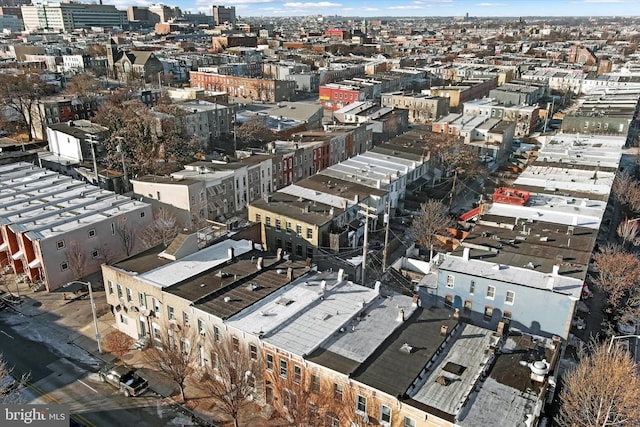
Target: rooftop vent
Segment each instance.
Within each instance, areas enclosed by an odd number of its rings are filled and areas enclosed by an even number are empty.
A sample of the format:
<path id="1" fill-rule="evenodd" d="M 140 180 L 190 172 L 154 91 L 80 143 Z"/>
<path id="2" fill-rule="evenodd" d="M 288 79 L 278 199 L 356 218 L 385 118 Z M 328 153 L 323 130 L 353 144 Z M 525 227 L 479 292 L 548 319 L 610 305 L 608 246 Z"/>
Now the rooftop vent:
<path id="1" fill-rule="evenodd" d="M 411 354 L 413 347 L 407 343 L 403 343 L 400 349 L 400 351 L 408 354 Z"/>

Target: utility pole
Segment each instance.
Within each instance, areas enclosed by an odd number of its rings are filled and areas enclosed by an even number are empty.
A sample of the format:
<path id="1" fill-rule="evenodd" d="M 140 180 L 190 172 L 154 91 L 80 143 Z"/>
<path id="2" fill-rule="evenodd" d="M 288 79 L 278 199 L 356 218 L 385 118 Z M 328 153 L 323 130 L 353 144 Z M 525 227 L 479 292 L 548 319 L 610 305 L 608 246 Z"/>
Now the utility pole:
<path id="1" fill-rule="evenodd" d="M 383 273 L 386 272 L 387 265 L 389 232 L 390 226 L 390 200 L 387 200 L 387 206 L 386 213 L 384 217 L 385 227 L 385 239 L 383 253 Z"/>
<path id="2" fill-rule="evenodd" d="M 453 181 L 452 188 L 450 193 L 449 210 L 451 210 L 453 202 L 456 185 L 458 172 L 458 171 L 457 167 L 454 172 L 454 176 Z"/>
<path id="3" fill-rule="evenodd" d="M 363 249 L 362 272 L 362 285 L 366 287 L 366 267 L 367 263 L 368 241 L 369 218 L 377 219 L 377 215 L 375 213 L 371 213 L 371 211 L 375 211 L 375 208 L 368 206 L 364 204 L 360 204 L 361 209 L 359 213 L 365 216 L 365 225 L 364 236 Z"/>
<path id="4" fill-rule="evenodd" d="M 124 137 L 114 137 L 118 140 L 118 144 L 116 150 L 121 153 L 121 157 L 123 172 L 123 180 L 125 193 L 129 191 L 129 181 L 126 167 L 125 154 L 124 146 L 123 141 L 124 141 Z"/>

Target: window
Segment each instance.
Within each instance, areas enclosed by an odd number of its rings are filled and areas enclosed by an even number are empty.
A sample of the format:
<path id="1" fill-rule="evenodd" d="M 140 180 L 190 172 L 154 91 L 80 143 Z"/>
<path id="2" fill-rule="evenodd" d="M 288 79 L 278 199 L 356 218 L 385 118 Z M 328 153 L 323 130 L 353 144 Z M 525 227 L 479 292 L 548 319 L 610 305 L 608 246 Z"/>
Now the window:
<path id="1" fill-rule="evenodd" d="M 267 370 L 272 372 L 274 368 L 274 356 L 271 354 L 267 353 L 266 356 L 266 368 Z"/>
<path id="2" fill-rule="evenodd" d="M 143 218 L 145 217 L 145 212 L 140 212 L 140 217 Z"/>
<path id="3" fill-rule="evenodd" d="M 475 291 L 475 281 L 471 281 L 470 283 L 469 292 L 470 295 L 473 295 Z"/>
<path id="4" fill-rule="evenodd" d="M 115 235 L 116 233 L 115 223 L 111 223 L 111 227 L 112 235 Z"/>
<path id="5" fill-rule="evenodd" d="M 132 293 L 131 289 L 127 287 L 126 290 L 127 303 L 128 302 L 132 302 Z"/>
<path id="6" fill-rule="evenodd" d="M 404 419 L 404 427 L 416 427 L 416 421 L 411 418 L 405 416 Z"/>
<path id="7" fill-rule="evenodd" d="M 234 352 L 238 353 L 240 349 L 239 346 L 239 341 L 237 337 L 233 336 L 232 339 L 232 347 Z"/>
<path id="8" fill-rule="evenodd" d="M 280 230 L 281 228 L 281 221 L 280 219 L 276 219 L 275 222 L 276 229 Z"/>
<path id="9" fill-rule="evenodd" d="M 357 395 L 356 404 L 356 411 L 360 413 L 366 414 L 367 405 L 367 401 L 366 397 L 359 395 Z"/>
<path id="10" fill-rule="evenodd" d="M 139 293 L 139 305 L 146 308 L 146 297 L 145 293 Z"/>
<path id="11" fill-rule="evenodd" d="M 286 221 L 286 229 L 287 231 L 291 231 L 292 229 L 292 223 L 290 221 Z"/>
<path id="12" fill-rule="evenodd" d="M 309 238 L 313 238 L 313 229 L 308 227 L 307 226 L 306 233 L 306 237 Z"/>
<path id="13" fill-rule="evenodd" d="M 271 226 L 271 219 L 268 215 L 266 218 L 266 226 Z"/>
<path id="14" fill-rule="evenodd" d="M 334 390 L 333 395 L 335 400 L 337 400 L 342 401 L 343 397 L 343 386 L 339 384 L 335 383 L 334 384 Z"/>
<path id="15" fill-rule="evenodd" d="M 250 372 L 247 376 L 247 386 L 252 389 L 255 389 L 255 376 L 251 373 Z"/>
<path id="16" fill-rule="evenodd" d="M 167 312 L 169 321 L 170 320 L 174 320 L 175 318 L 175 316 L 174 307 L 170 306 L 167 306 Z"/>
<path id="17" fill-rule="evenodd" d="M 495 295 L 495 287 L 493 286 L 488 286 L 487 289 L 486 298 L 490 299 L 494 299 Z"/>
<path id="18" fill-rule="evenodd" d="M 254 344 L 250 344 L 249 346 L 250 358 L 252 360 L 257 360 L 257 348 Z"/>
<path id="19" fill-rule="evenodd" d="M 493 307 L 489 306 L 485 306 L 484 313 L 484 320 L 487 321 L 491 321 L 493 314 Z"/>
<path id="20" fill-rule="evenodd" d="M 118 284 L 117 285 L 117 294 L 118 298 L 122 298 L 123 296 L 123 292 L 122 285 Z"/>
<path id="21" fill-rule="evenodd" d="M 261 215 L 256 213 L 255 217 L 255 221 L 257 222 L 261 222 Z"/>
<path id="22" fill-rule="evenodd" d="M 62 262 L 60 265 L 61 271 L 65 271 L 68 270 L 69 266 L 68 268 L 68 263 L 66 262 Z"/>
<path id="23" fill-rule="evenodd" d="M 294 365 L 293 375 L 293 379 L 295 384 L 300 384 L 302 379 L 302 370 L 300 366 L 296 365 Z"/>
<path id="24" fill-rule="evenodd" d="M 508 324 L 511 321 L 512 317 L 512 312 L 510 311 L 504 311 L 503 316 L 503 321 L 507 322 Z"/>
<path id="25" fill-rule="evenodd" d="M 310 390 L 315 393 L 320 393 L 320 377 L 317 375 L 311 375 Z"/>
<path id="26" fill-rule="evenodd" d="M 467 314 L 471 313 L 472 309 L 472 301 L 470 300 L 465 300 L 464 303 L 464 313 Z"/>
<path id="27" fill-rule="evenodd" d="M 454 276 L 450 275 L 447 275 L 446 283 L 446 287 L 449 288 L 454 288 Z"/>
<path id="28" fill-rule="evenodd" d="M 279 375 L 284 378 L 287 378 L 288 372 L 288 364 L 286 360 L 282 360 L 281 358 L 279 365 Z"/>
<path id="29" fill-rule="evenodd" d="M 380 410 L 380 423 L 385 426 L 390 426 L 391 424 L 391 408 L 384 405 L 381 405 Z"/>
<path id="30" fill-rule="evenodd" d="M 303 234 L 302 233 L 302 226 L 298 224 L 296 227 L 296 233 L 299 235 Z"/>
<path id="31" fill-rule="evenodd" d="M 88 237 L 90 238 L 95 237 L 96 233 L 96 230 L 94 229 L 90 229 L 88 232 Z"/>
<path id="32" fill-rule="evenodd" d="M 332 415 L 326 415 L 325 418 L 325 425 L 328 427 L 340 427 L 340 419 Z"/>
<path id="33" fill-rule="evenodd" d="M 114 293 L 113 286 L 113 282 L 109 280 L 108 283 L 108 288 L 109 294 L 113 294 Z"/>
<path id="34" fill-rule="evenodd" d="M 220 340 L 220 331 L 218 327 L 216 326 L 214 326 L 214 340 L 217 342 L 221 341 Z"/>
<path id="35" fill-rule="evenodd" d="M 187 312 L 183 312 L 183 324 L 185 327 L 189 327 L 190 326 L 190 322 L 189 315 Z"/>
<path id="36" fill-rule="evenodd" d="M 128 318 L 122 314 L 119 315 L 120 321 L 121 323 L 125 325 L 128 325 Z"/>
<path id="37" fill-rule="evenodd" d="M 56 242 L 57 249 L 62 249 L 65 247 L 65 243 L 64 240 L 61 240 Z"/>
<path id="38" fill-rule="evenodd" d="M 450 308 L 452 308 L 453 302 L 453 295 L 449 294 L 447 295 L 445 295 L 445 307 Z"/>
<path id="39" fill-rule="evenodd" d="M 204 335 L 205 334 L 204 323 L 202 320 L 203 319 L 197 319 L 198 332 L 202 335 Z"/>
<path id="40" fill-rule="evenodd" d="M 507 291 L 506 294 L 505 299 L 505 303 L 507 304 L 511 304 L 511 306 L 514 302 L 515 297 L 515 293 L 512 291 Z"/>
<path id="41" fill-rule="evenodd" d="M 159 315 L 160 309 L 160 302 L 156 298 L 152 298 L 153 307 L 156 317 Z"/>
<path id="42" fill-rule="evenodd" d="M 92 258 L 94 258 L 94 259 L 99 257 L 100 255 L 99 251 L 97 250 L 93 250 L 92 253 Z"/>

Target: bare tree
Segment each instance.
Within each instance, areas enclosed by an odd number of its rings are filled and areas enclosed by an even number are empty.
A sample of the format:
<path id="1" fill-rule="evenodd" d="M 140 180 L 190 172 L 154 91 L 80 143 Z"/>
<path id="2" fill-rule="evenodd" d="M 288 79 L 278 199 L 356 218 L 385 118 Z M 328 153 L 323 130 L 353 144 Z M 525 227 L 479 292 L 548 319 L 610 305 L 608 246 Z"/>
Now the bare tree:
<path id="1" fill-rule="evenodd" d="M 26 386 L 29 380 L 30 376 L 29 374 L 24 374 L 18 378 L 13 378 L 13 369 L 8 366 L 1 353 L 0 354 L 0 404 L 4 405 L 9 404 L 17 404 L 24 403 L 25 400 L 22 395 L 22 391 Z"/>
<path id="2" fill-rule="evenodd" d="M 147 363 L 153 368 L 167 376 L 178 385 L 182 402 L 185 401 L 184 389 L 186 380 L 193 374 L 197 363 L 197 353 L 191 349 L 192 344 L 196 342 L 196 337 L 193 328 L 188 328 L 174 324 L 170 324 L 159 331 L 159 337 L 154 337 L 155 345 L 145 351 L 144 356 Z"/>
<path id="3" fill-rule="evenodd" d="M 16 113 L 19 117 L 24 131 L 28 133 L 28 138 L 31 142 L 35 135 L 36 118 L 42 123 L 42 118 L 38 117 L 39 113 L 37 106 L 39 100 L 44 96 L 53 93 L 52 87 L 43 81 L 40 74 L 32 72 L 26 72 L 14 75 L 6 74 L 0 74 L 0 98 L 2 105 Z"/>
<path id="4" fill-rule="evenodd" d="M 232 418 L 234 425 L 238 427 L 238 418 L 241 410 L 249 405 L 252 401 L 256 392 L 257 376 L 260 371 L 260 363 L 258 357 L 257 347 L 253 347 L 255 352 L 247 351 L 239 342 L 232 339 L 212 343 L 213 371 L 205 370 L 199 382 L 199 387 L 215 400 L 218 409 L 224 414 Z"/>
<path id="5" fill-rule="evenodd" d="M 589 354 L 583 349 L 580 353 L 580 362 L 575 369 L 570 372 L 564 381 L 565 386 L 561 394 L 561 409 L 556 421 L 563 427 L 627 426 L 640 425 L 640 378 L 638 374 L 638 367 L 629 354 L 623 347 L 592 342 L 588 348 Z"/>
<path id="6" fill-rule="evenodd" d="M 106 335 L 103 340 L 103 344 L 107 350 L 114 354 L 119 359 L 123 359 L 124 355 L 129 351 L 134 343 L 134 339 L 128 335 L 118 330 L 113 330 Z"/>
<path id="7" fill-rule="evenodd" d="M 128 218 L 125 216 L 120 216 L 117 221 L 115 225 L 115 229 L 116 233 L 120 240 L 121 245 L 128 258 L 132 252 L 135 245 L 136 231 L 134 226 L 128 222 Z"/>
<path id="8" fill-rule="evenodd" d="M 640 239 L 638 237 L 638 220 L 631 220 L 628 218 L 624 218 L 626 219 L 619 223 L 616 231 L 619 237 L 622 238 L 624 247 L 628 248 L 632 245 L 637 245 L 640 243 Z"/>
<path id="9" fill-rule="evenodd" d="M 179 233 L 179 228 L 175 216 L 170 213 L 167 209 L 161 207 L 155 210 L 153 221 L 146 227 L 141 236 L 141 240 L 145 243 L 146 246 L 152 247 L 162 243 L 164 246 L 168 246 L 171 242 Z"/>
<path id="10" fill-rule="evenodd" d="M 80 245 L 77 241 L 73 240 L 69 241 L 69 246 L 65 254 L 68 266 L 73 276 L 74 280 L 81 279 L 84 275 L 86 270 L 87 264 L 87 256 L 86 252 Z"/>
<path id="11" fill-rule="evenodd" d="M 269 128 L 266 124 L 266 119 L 261 116 L 257 116 L 250 119 L 241 125 L 237 127 L 236 132 L 237 139 L 241 144 L 241 146 L 248 147 L 258 147 L 264 144 L 275 140 L 276 136 Z"/>
<path id="12" fill-rule="evenodd" d="M 433 248 L 440 241 L 436 238 L 438 234 L 444 232 L 446 228 L 450 225 L 451 221 L 447 213 L 447 208 L 442 202 L 435 200 L 429 200 L 421 205 L 420 213 L 414 218 L 412 224 L 408 230 L 409 236 L 415 240 L 421 247 L 429 248 L 430 252 L 430 260 L 433 256 Z"/>
<path id="13" fill-rule="evenodd" d="M 626 252 L 617 246 L 608 246 L 603 248 L 594 257 L 594 262 L 599 272 L 598 276 L 596 280 L 596 285 L 606 292 L 610 304 L 615 307 L 623 303 L 626 307 L 631 301 L 631 294 L 635 294 L 638 281 L 640 281 L 640 261 L 636 255 Z"/>
<path id="14" fill-rule="evenodd" d="M 616 175 L 612 188 L 612 191 L 616 197 L 619 203 L 629 208 L 633 212 L 640 212 L 640 181 L 639 181 L 629 174 L 625 172 L 621 172 Z"/>

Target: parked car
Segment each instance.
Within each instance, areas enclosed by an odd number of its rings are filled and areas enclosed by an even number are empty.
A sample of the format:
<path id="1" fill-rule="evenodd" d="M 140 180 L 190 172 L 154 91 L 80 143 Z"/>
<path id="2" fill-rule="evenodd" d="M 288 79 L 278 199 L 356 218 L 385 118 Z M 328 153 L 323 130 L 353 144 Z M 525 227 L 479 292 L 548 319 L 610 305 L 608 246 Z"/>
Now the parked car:
<path id="1" fill-rule="evenodd" d="M 114 366 L 105 368 L 99 371 L 99 376 L 102 381 L 110 384 L 122 391 L 125 396 L 139 396 L 150 386 L 147 380 L 137 374 L 136 370 L 129 367 L 120 365 L 116 365 Z"/>

